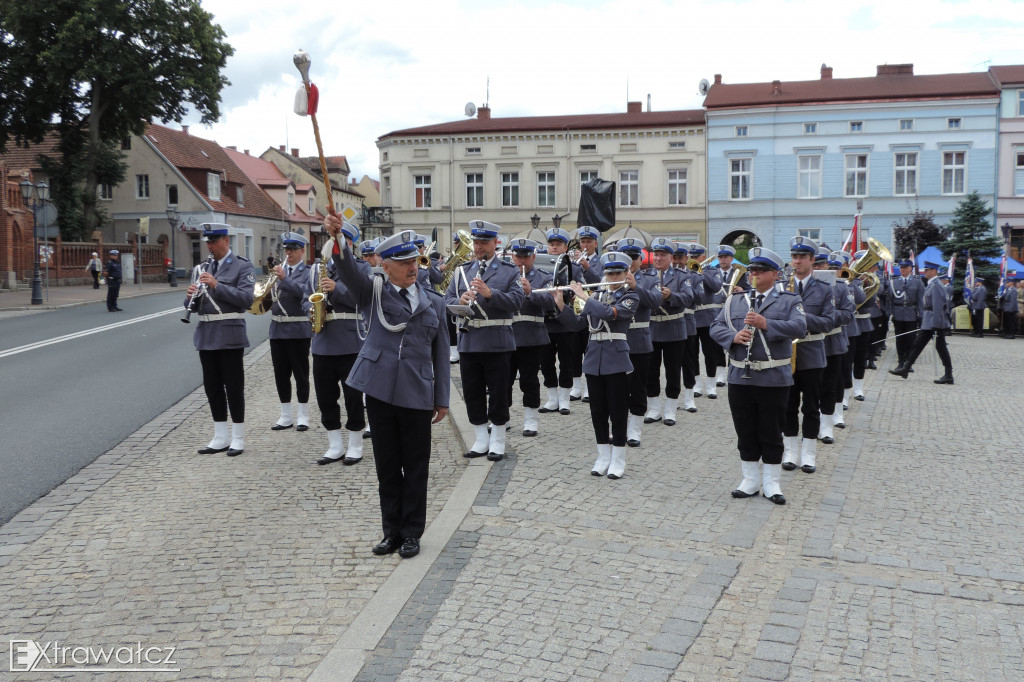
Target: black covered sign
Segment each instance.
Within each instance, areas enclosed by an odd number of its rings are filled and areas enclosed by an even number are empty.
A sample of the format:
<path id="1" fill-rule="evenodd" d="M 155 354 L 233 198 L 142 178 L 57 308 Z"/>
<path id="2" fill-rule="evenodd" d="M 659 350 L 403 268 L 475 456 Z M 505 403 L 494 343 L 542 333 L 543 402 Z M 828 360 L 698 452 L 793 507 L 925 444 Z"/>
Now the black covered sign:
<path id="1" fill-rule="evenodd" d="M 615 226 L 615 202 L 616 182 L 595 178 L 581 186 L 581 194 L 576 227 L 591 226 L 603 233 Z"/>

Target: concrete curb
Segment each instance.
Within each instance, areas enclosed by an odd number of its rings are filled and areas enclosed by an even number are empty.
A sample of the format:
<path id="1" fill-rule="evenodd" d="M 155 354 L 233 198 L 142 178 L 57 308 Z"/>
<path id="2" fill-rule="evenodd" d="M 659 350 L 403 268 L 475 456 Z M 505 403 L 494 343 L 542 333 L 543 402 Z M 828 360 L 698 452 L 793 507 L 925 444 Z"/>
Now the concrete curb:
<path id="1" fill-rule="evenodd" d="M 102 303 L 102 300 L 98 299 L 97 300 L 79 301 L 61 304 L 52 304 L 9 306 L 0 305 L 0 312 L 29 311 L 43 311 L 58 310 L 83 306 L 96 303 Z M 166 293 L 172 289 L 169 285 L 166 291 L 147 291 L 131 293 L 127 293 L 119 295 L 119 299 L 129 299 L 146 296 Z"/>

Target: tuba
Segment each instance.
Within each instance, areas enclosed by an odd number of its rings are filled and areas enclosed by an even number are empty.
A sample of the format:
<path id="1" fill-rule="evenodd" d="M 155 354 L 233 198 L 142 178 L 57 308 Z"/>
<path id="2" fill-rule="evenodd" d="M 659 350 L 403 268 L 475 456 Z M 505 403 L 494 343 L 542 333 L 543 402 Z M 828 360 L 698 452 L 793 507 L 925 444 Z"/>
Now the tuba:
<path id="1" fill-rule="evenodd" d="M 327 297 L 323 290 L 321 283 L 322 269 L 321 261 L 318 259 L 311 270 L 314 281 L 314 293 L 309 296 L 308 300 L 311 304 L 309 315 L 313 333 L 320 333 L 323 329 L 326 319 L 326 315 Z"/>
<path id="2" fill-rule="evenodd" d="M 445 293 L 458 268 L 462 265 L 471 261 L 473 252 L 472 238 L 468 232 L 464 230 L 460 230 L 457 234 L 458 238 L 458 245 L 453 253 L 445 263 L 445 268 L 441 282 L 435 287 L 438 292 Z"/>
<path id="3" fill-rule="evenodd" d="M 865 301 L 857 306 L 858 310 L 867 303 L 877 294 L 881 283 L 876 275 L 870 271 L 875 268 L 880 260 L 892 261 L 892 255 L 886 247 L 876 240 L 868 237 L 868 250 L 862 257 L 852 264 L 850 270 L 864 281 Z"/>
<path id="4" fill-rule="evenodd" d="M 257 282 L 254 288 L 254 297 L 252 305 L 246 311 L 255 315 L 261 315 L 269 311 L 273 305 L 273 301 L 270 295 L 276 283 L 277 277 L 276 273 L 271 272 L 267 279 L 261 282 Z"/>

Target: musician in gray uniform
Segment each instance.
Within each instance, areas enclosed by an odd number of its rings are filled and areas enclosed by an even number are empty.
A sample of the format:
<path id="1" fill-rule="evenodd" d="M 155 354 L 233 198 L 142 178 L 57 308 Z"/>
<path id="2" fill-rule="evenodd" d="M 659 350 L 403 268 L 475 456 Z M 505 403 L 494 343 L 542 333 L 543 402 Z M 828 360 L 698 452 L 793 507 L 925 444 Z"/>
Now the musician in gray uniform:
<path id="1" fill-rule="evenodd" d="M 280 402 L 280 418 L 270 429 L 277 431 L 291 428 L 297 424 L 297 431 L 309 430 L 309 359 L 312 330 L 307 313 L 310 307 L 308 297 L 313 293 L 309 270 L 303 259 L 308 240 L 303 234 L 288 232 L 280 237 L 285 253 L 285 263 L 274 266 L 273 271 L 277 278 L 272 285 L 268 294 L 273 302 L 270 309 L 271 317 L 269 339 L 275 382 Z M 292 380 L 294 376 L 297 408 L 294 420 L 292 405 Z"/>
<path id="2" fill-rule="evenodd" d="M 924 299 L 924 312 L 920 328 L 916 334 L 914 343 L 906 360 L 889 372 L 906 380 L 914 363 L 930 340 L 935 336 L 935 349 L 941 360 L 945 371 L 944 375 L 933 382 L 939 384 L 954 384 L 951 361 L 945 338 L 952 331 L 949 317 L 950 303 L 948 296 L 938 277 L 939 265 L 926 261 L 924 267 L 924 273 L 928 281 L 925 288 Z"/>
<path id="3" fill-rule="evenodd" d="M 207 446 L 198 450 L 199 455 L 225 452 L 229 456 L 241 455 L 244 449 L 245 414 L 243 352 L 249 344 L 246 332 L 245 311 L 252 305 L 255 282 L 254 269 L 250 261 L 231 252 L 227 224 L 208 223 L 203 225 L 203 236 L 211 256 L 206 267 L 202 266 L 197 279 L 187 290 L 186 308 L 192 302 L 199 317 L 193 339 L 203 370 L 203 382 L 214 423 L 215 435 Z M 229 437 L 227 419 L 229 409 L 233 423 Z"/>
<path id="4" fill-rule="evenodd" d="M 426 256 L 430 262 L 427 267 L 420 267 L 417 276 L 418 283 L 424 286 L 433 286 L 441 282 L 443 278 L 443 272 L 439 269 L 437 259 L 426 253 L 427 244 L 425 235 L 416 233 L 415 236 L 415 242 L 420 256 Z"/>
<path id="5" fill-rule="evenodd" d="M 987 306 L 987 290 L 981 277 L 975 279 L 974 286 L 971 290 L 968 305 L 970 313 L 971 327 L 970 337 L 983 337 L 985 325 L 984 321 L 985 313 Z"/>
<path id="6" fill-rule="evenodd" d="M 700 370 L 700 361 L 702 338 L 707 338 L 704 354 L 706 362 L 710 362 L 709 347 L 721 350 L 710 338 L 708 331 L 719 307 L 714 302 L 715 292 L 721 289 L 720 274 L 719 269 L 707 267 L 702 272 L 690 270 L 690 261 L 701 263 L 706 259 L 706 248 L 697 242 L 683 245 L 688 253 L 682 264 L 694 293 L 694 299 L 690 309 L 695 312 L 686 314 L 688 336 L 684 343 L 683 372 L 683 406 L 685 410 L 692 413 L 698 411 L 693 398 L 700 397 L 706 390 L 709 398 L 718 398 L 714 387 L 710 381 L 707 390 L 701 386 L 703 377 Z"/>
<path id="7" fill-rule="evenodd" d="M 533 290 L 549 286 L 552 278 L 550 273 L 535 266 L 537 241 L 522 238 L 513 240 L 508 247 L 512 253 L 513 264 L 520 272 L 520 282 L 526 298 L 519 312 L 514 315 L 512 327 L 516 348 L 510 357 L 509 383 L 507 393 L 509 407 L 512 403 L 512 389 L 517 372 L 524 410 L 523 437 L 535 437 L 538 431 L 538 409 L 540 405 L 540 386 L 539 375 L 541 360 L 549 339 L 545 324 L 545 315 L 555 310 L 555 303 L 548 293 L 534 293 Z"/>
<path id="8" fill-rule="evenodd" d="M 787 503 L 779 485 L 783 450 L 782 434 L 789 389 L 793 383 L 790 361 L 793 340 L 805 336 L 807 329 L 802 303 L 798 294 L 776 289 L 775 282 L 783 264 L 781 257 L 767 249 L 756 247 L 749 251 L 750 264 L 748 271 L 753 290 L 745 294 L 731 294 L 711 328 L 712 338 L 727 350 L 729 358 L 729 403 L 737 436 L 743 477 L 739 487 L 731 493 L 734 498 L 754 497 L 760 489 L 766 498 L 778 505 Z M 759 482 L 759 460 L 763 465 Z"/>
<path id="9" fill-rule="evenodd" d="M 1006 283 L 1002 294 L 999 298 L 999 305 L 1001 316 L 1001 324 L 1000 337 L 1008 339 L 1015 339 L 1017 329 L 1018 301 L 1018 292 L 1014 281 L 1011 280 Z"/>
<path id="10" fill-rule="evenodd" d="M 736 250 L 732 245 L 720 244 L 717 249 L 720 276 L 722 287 L 714 292 L 713 303 L 717 308 L 713 311 L 716 318 L 720 312 L 721 308 L 730 292 L 726 290 L 726 286 L 730 283 L 739 264 L 735 263 L 735 256 Z M 726 358 L 724 353 L 718 344 L 711 344 L 716 348 L 714 381 L 715 387 L 720 388 L 726 385 L 728 370 Z M 746 273 L 739 278 L 736 287 L 742 290 L 750 289 Z"/>
<path id="11" fill-rule="evenodd" d="M 717 293 L 722 289 L 722 274 L 719 267 L 705 263 L 709 255 L 706 248 L 698 243 L 690 243 L 688 247 L 690 260 L 695 261 L 703 266 L 700 277 L 693 279 L 695 294 L 700 300 L 694 304 L 696 327 L 700 352 L 703 357 L 705 373 L 701 374 L 699 358 L 697 357 L 694 393 L 695 398 L 705 394 L 710 399 L 717 399 L 717 390 L 715 378 L 716 370 L 724 361 L 721 347 L 711 339 L 709 329 L 722 306 L 722 302 L 716 302 Z"/>
<path id="12" fill-rule="evenodd" d="M 696 318 L 696 307 L 704 301 L 696 288 L 701 277 L 688 268 L 689 256 L 689 244 L 682 242 L 675 242 L 675 249 L 673 255 L 673 267 L 690 285 L 693 292 L 693 300 L 684 311 L 684 321 L 686 329 L 686 336 L 683 342 L 680 362 L 682 374 L 682 400 L 684 410 L 692 413 L 697 411 L 694 400 L 695 394 L 696 376 L 699 372 L 699 340 L 697 335 Z"/>
<path id="13" fill-rule="evenodd" d="M 383 539 L 372 550 L 375 555 L 387 555 L 397 550 L 402 558 L 411 558 L 420 552 L 420 539 L 425 527 L 432 423 L 439 423 L 448 413 L 450 377 L 443 298 L 431 287 L 417 285 L 417 252 L 411 231 L 406 230 L 384 240 L 375 249 L 382 258 L 383 273 L 368 278 L 347 244 L 343 251 L 332 253 L 333 268 L 340 274 L 337 290 L 342 290 L 346 306 L 367 311 L 367 336 L 345 384 L 366 396 L 366 413 L 370 420 L 382 519 Z M 342 222 L 333 215 L 324 220 L 326 229 L 336 238 Z"/>
<path id="14" fill-rule="evenodd" d="M 802 301 L 807 331 L 806 335 L 795 340 L 793 350 L 796 354 L 796 366 L 793 375 L 793 385 L 789 392 L 783 433 L 784 448 L 782 468 L 789 471 L 796 468 L 798 460 L 802 471 L 812 474 L 816 469 L 816 446 L 820 428 L 820 398 L 823 374 L 827 363 L 824 338 L 835 326 L 836 319 L 831 287 L 813 276 L 814 261 L 818 251 L 818 243 L 804 236 L 794 236 L 790 240 L 793 274 L 787 289 L 796 293 Z"/>
<path id="15" fill-rule="evenodd" d="M 837 277 L 831 287 L 833 304 L 836 317 L 836 323 L 832 330 L 825 334 L 824 342 L 826 359 L 826 365 L 822 375 L 822 386 L 819 399 L 820 422 L 818 439 L 827 444 L 834 444 L 834 427 L 840 423 L 844 429 L 845 423 L 842 417 L 842 408 L 836 409 L 836 405 L 841 403 L 843 391 L 841 376 L 843 365 L 849 346 L 846 329 L 854 320 L 855 305 L 853 296 L 846 281 Z M 815 270 L 829 269 L 836 271 L 845 263 L 838 252 L 830 252 L 826 261 L 815 260 Z"/>
<path id="16" fill-rule="evenodd" d="M 628 378 L 629 414 L 627 418 L 627 446 L 640 447 L 644 417 L 647 410 L 647 399 L 646 386 L 648 370 L 653 350 L 650 327 L 651 314 L 662 304 L 662 296 L 656 277 L 642 267 L 642 258 L 646 243 L 638 238 L 622 238 L 616 245 L 617 250 L 630 257 L 630 266 L 626 274 L 626 287 L 638 295 L 638 303 L 627 333 L 627 340 L 629 347 L 629 358 L 633 369 Z"/>
<path id="17" fill-rule="evenodd" d="M 854 300 L 854 320 L 844 329 L 848 342 L 848 352 L 843 356 L 841 370 L 842 394 L 838 399 L 842 406 L 842 410 L 836 410 L 834 423 L 837 428 L 846 428 L 843 420 L 843 411 L 847 410 L 853 394 L 854 378 L 854 357 L 862 334 L 861 329 L 861 320 L 857 318 L 858 307 L 866 301 L 866 294 L 863 287 L 863 282 L 857 277 L 853 277 L 844 280 Z M 848 269 L 853 257 L 847 252 L 839 252 L 843 262 L 842 267 Z"/>
<path id="18" fill-rule="evenodd" d="M 313 377 L 318 407 L 321 413 L 321 424 L 325 429 L 328 441 L 328 450 L 315 462 L 321 466 L 341 461 L 343 465 L 353 465 L 361 461 L 363 456 L 363 432 L 366 426 L 363 394 L 346 382 L 363 344 L 366 317 L 352 298 L 350 287 L 343 282 L 342 275 L 333 256 L 334 239 L 330 239 L 323 250 L 327 260 L 314 264 L 311 282 L 318 283 L 326 297 L 326 312 L 324 325 L 319 333 L 314 334 L 311 347 L 313 360 Z M 357 227 L 344 220 L 340 232 L 350 252 L 359 233 Z M 353 259 L 352 266 L 370 280 L 370 266 L 362 260 Z M 346 419 L 342 425 L 339 397 L 344 399 Z M 347 447 L 344 441 L 343 426 L 348 435 Z"/>
<path id="19" fill-rule="evenodd" d="M 630 362 L 627 334 L 633 315 L 639 304 L 638 295 L 625 287 L 626 273 L 632 259 L 626 253 L 608 252 L 601 257 L 604 279 L 613 285 L 606 290 L 584 290 L 578 282 L 572 285 L 574 293 L 584 302 L 581 319 L 587 326 L 589 339 L 584 361 L 584 370 L 590 389 L 590 410 L 599 456 L 591 470 L 592 475 L 605 476 L 615 481 L 623 476 L 626 462 L 627 419 L 628 411 L 628 374 L 634 370 Z M 559 298 L 555 304 L 562 309 L 564 302 Z M 611 424 L 611 433 L 609 437 L 609 420 Z"/>
<path id="20" fill-rule="evenodd" d="M 919 328 L 923 303 L 924 285 L 920 278 L 913 275 L 913 262 L 908 258 L 903 258 L 899 263 L 900 277 L 891 277 L 889 283 L 889 297 L 892 310 L 892 318 L 898 362 L 902 365 L 913 344 L 914 335 L 909 333 Z"/>
<path id="21" fill-rule="evenodd" d="M 445 295 L 447 305 L 468 306 L 468 313 L 462 317 L 458 343 L 463 391 L 469 420 L 475 431 L 475 440 L 466 457 L 486 456 L 493 461 L 502 460 L 505 450 L 505 426 L 509 419 L 508 392 L 510 353 L 515 350 L 515 339 L 512 327 L 513 316 L 522 308 L 525 297 L 520 281 L 520 270 L 495 255 L 499 225 L 480 220 L 469 222 L 473 242 L 474 260 L 460 267 L 461 272 L 455 274 Z M 492 426 L 488 435 L 488 419 Z"/>
<path id="22" fill-rule="evenodd" d="M 587 283 L 596 283 L 601 281 L 603 274 L 603 267 L 601 263 L 601 255 L 598 251 L 600 231 L 591 226 L 580 226 L 574 233 L 575 238 L 579 241 L 581 252 L 577 258 L 582 271 L 583 281 Z M 582 378 L 582 364 L 578 364 L 579 377 L 574 375 L 573 387 L 570 391 L 570 401 L 576 396 L 581 396 L 582 402 L 589 402 L 588 385 Z M 580 354 L 576 357 L 581 358 L 588 344 L 588 332 L 585 324 L 578 332 L 577 346 Z"/>
<path id="23" fill-rule="evenodd" d="M 582 382 L 582 338 L 576 326 L 569 327 L 564 324 L 559 316 L 552 314 L 547 317 L 546 322 L 550 343 L 546 349 L 542 364 L 544 384 L 547 389 L 547 400 L 539 412 L 546 413 L 557 410 L 564 415 L 570 414 L 570 402 L 581 398 L 583 389 Z M 569 259 L 567 247 L 570 240 L 570 233 L 561 228 L 551 228 L 546 233 L 549 255 Z M 585 282 L 584 272 L 581 264 L 571 263 L 569 270 L 569 281 Z"/>
<path id="24" fill-rule="evenodd" d="M 653 266 L 648 272 L 657 280 L 662 296 L 662 303 L 653 311 L 651 319 L 651 334 L 653 349 L 647 376 L 648 409 L 643 423 L 653 423 L 665 419 L 664 424 L 671 426 L 675 424 L 675 415 L 679 400 L 683 344 L 687 336 L 685 311 L 693 305 L 694 293 L 688 277 L 680 270 L 671 267 L 675 246 L 674 242 L 664 237 L 653 238 L 650 248 Z M 662 363 L 665 368 L 665 399 L 661 397 L 661 373 Z"/>
<path id="25" fill-rule="evenodd" d="M 855 319 L 861 333 L 855 338 L 853 354 L 853 399 L 860 401 L 865 401 L 864 386 L 864 378 L 869 361 L 871 350 L 871 344 L 875 330 L 875 325 L 872 319 L 880 315 L 877 303 L 877 296 L 867 296 L 866 290 L 864 303 L 859 303 L 855 315 Z M 854 280 L 854 285 L 863 289 L 866 274 Z M 861 250 L 853 255 L 854 262 L 860 259 L 867 251 Z"/>

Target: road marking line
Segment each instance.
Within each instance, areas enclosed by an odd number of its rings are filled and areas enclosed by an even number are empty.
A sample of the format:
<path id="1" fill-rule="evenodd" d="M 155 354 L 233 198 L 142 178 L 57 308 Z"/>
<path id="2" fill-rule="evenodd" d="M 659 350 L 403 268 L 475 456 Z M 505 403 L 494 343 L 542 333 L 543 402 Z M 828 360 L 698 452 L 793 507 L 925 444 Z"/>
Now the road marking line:
<path id="1" fill-rule="evenodd" d="M 0 352 L 0 359 L 24 352 L 102 332 L 153 319 L 169 314 L 182 311 L 183 307 L 179 306 L 171 309 L 95 328 L 25 345 Z"/>

